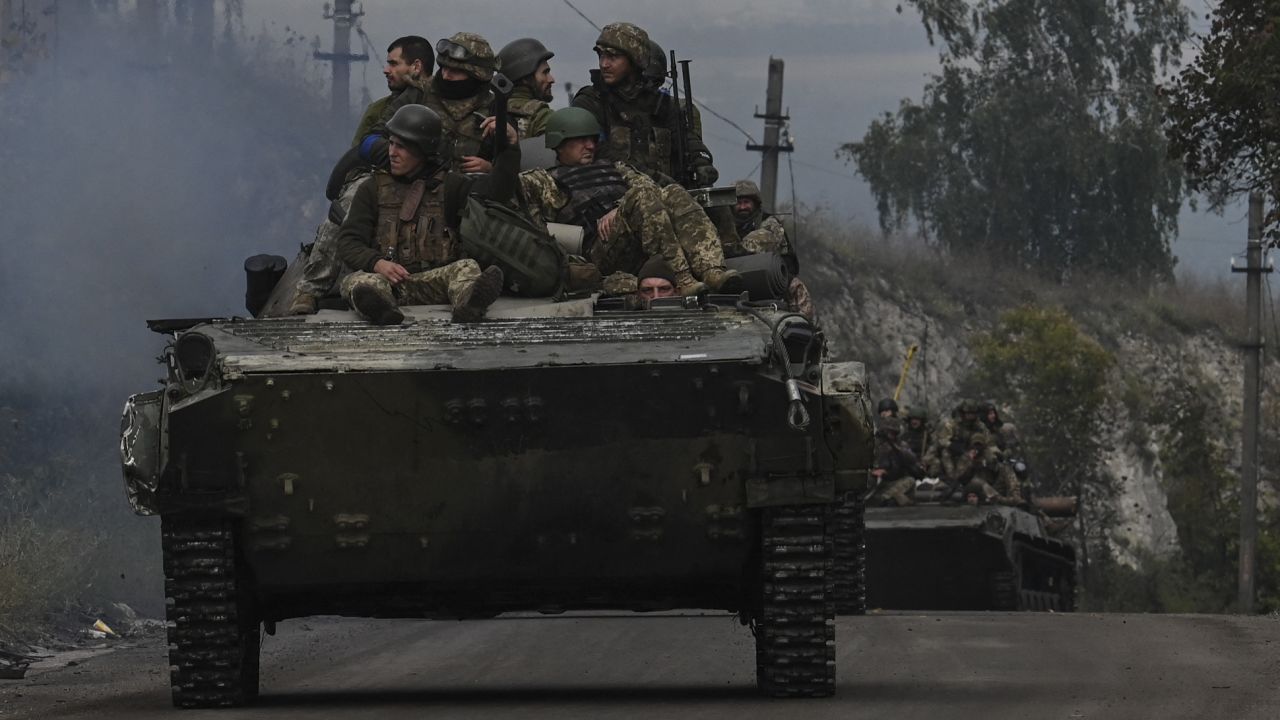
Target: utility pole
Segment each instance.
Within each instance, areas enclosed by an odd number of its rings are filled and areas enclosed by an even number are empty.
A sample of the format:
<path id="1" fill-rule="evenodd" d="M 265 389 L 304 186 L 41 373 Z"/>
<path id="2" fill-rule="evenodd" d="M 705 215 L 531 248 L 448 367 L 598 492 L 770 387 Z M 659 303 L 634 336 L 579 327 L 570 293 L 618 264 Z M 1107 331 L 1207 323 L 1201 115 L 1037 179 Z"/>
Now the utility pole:
<path id="1" fill-rule="evenodd" d="M 1261 361 L 1264 344 L 1261 335 L 1261 274 L 1271 271 L 1262 263 L 1262 236 L 1263 196 L 1255 191 L 1249 196 L 1248 237 L 1245 268 L 1232 268 L 1234 272 L 1247 272 L 1246 303 L 1246 338 L 1243 346 L 1245 357 L 1243 424 L 1243 450 L 1240 498 L 1240 540 L 1238 590 L 1238 611 L 1241 615 L 1254 613 L 1257 530 L 1258 442 L 1260 429 Z"/>
<path id="2" fill-rule="evenodd" d="M 349 119 L 350 63 L 367 61 L 369 57 L 366 53 L 354 54 L 350 53 L 350 33 L 356 19 L 364 15 L 363 9 L 351 0 L 335 0 L 332 9 L 328 2 L 324 4 L 324 18 L 334 20 L 333 51 L 328 53 L 315 51 L 314 58 L 332 63 L 332 102 L 331 111 L 336 125 L 341 128 L 346 126 Z"/>
<path id="3" fill-rule="evenodd" d="M 747 144 L 746 149 L 762 153 L 761 174 L 760 185 L 764 212 L 771 213 L 775 212 L 779 152 L 793 152 L 793 147 L 789 139 L 780 139 L 781 129 L 789 122 L 789 115 L 783 115 L 782 107 L 784 63 L 782 59 L 770 57 L 769 61 L 766 106 L 766 112 L 762 114 L 757 110 L 754 116 L 764 120 L 764 140 L 762 144 Z"/>

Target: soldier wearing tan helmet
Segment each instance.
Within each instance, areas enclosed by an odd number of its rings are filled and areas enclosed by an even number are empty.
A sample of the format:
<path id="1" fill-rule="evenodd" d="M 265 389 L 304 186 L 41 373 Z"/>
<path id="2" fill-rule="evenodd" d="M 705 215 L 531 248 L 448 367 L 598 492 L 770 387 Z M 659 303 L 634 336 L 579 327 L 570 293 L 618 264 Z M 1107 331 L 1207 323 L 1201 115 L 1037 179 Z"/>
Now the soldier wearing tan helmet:
<path id="1" fill-rule="evenodd" d="M 704 187 L 713 184 L 718 177 L 711 154 L 694 128 L 686 128 L 684 135 L 687 148 L 686 167 L 678 166 L 678 110 L 671 97 L 663 93 L 645 73 L 652 50 L 648 34 L 635 24 L 618 22 L 605 25 L 593 47 L 598 57 L 598 69 L 592 71 L 592 84 L 581 89 L 575 96 L 572 104 L 590 111 L 604 129 L 605 137 L 599 151 L 602 158 L 626 163 L 655 179 L 660 185 L 679 180 L 689 187 Z"/>
<path id="2" fill-rule="evenodd" d="M 726 258 L 758 253 L 775 253 L 782 256 L 792 274 L 787 293 L 789 309 L 804 315 L 812 321 L 816 321 L 816 311 L 808 287 L 798 276 L 799 264 L 782 222 L 777 217 L 763 212 L 760 190 L 754 181 L 745 178 L 735 181 L 736 203 L 732 211 L 734 226 L 730 233 L 736 240 L 726 239 L 722 231 Z"/>

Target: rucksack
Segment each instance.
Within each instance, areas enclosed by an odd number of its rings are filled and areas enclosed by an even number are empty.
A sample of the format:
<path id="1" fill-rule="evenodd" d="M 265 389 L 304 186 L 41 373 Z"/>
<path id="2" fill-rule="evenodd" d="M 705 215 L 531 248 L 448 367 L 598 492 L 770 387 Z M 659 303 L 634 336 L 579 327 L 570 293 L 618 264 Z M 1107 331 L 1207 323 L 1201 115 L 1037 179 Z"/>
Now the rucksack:
<path id="1" fill-rule="evenodd" d="M 525 214 L 510 206 L 471 195 L 462 216 L 458 234 L 464 253 L 484 266 L 495 265 L 503 270 L 507 292 L 524 297 L 554 297 L 562 293 L 564 273 L 567 263 L 566 253 L 552 236 Z"/>

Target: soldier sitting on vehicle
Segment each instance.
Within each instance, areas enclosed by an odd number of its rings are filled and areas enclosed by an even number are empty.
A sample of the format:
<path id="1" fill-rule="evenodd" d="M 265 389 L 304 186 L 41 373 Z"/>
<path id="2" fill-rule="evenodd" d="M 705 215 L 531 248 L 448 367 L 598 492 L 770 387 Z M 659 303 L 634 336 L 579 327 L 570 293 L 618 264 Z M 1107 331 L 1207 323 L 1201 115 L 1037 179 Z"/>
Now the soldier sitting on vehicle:
<path id="1" fill-rule="evenodd" d="M 971 435 L 969 449 L 958 458 L 953 475 L 948 478 L 954 493 L 959 491 L 969 503 L 1023 505 L 1019 482 L 1012 468 L 1000 458 L 986 433 L 978 432 Z"/>
<path id="2" fill-rule="evenodd" d="M 552 112 L 548 104 L 552 99 L 552 88 L 556 80 L 551 73 L 549 61 L 555 55 L 540 41 L 533 38 L 521 38 L 505 45 L 498 53 L 498 65 L 501 72 L 515 85 L 509 99 L 509 114 L 515 122 L 521 139 L 545 135 L 547 120 Z"/>
<path id="3" fill-rule="evenodd" d="M 514 129 L 505 127 L 510 143 L 496 161 L 501 172 L 479 177 L 445 171 L 449 160 L 439 155 L 442 124 L 434 111 L 422 105 L 405 105 L 386 123 L 389 134 L 389 171 L 378 171 L 359 187 L 338 236 L 338 255 L 344 263 L 359 270 L 342 279 L 341 294 L 361 316 L 378 325 L 399 324 L 404 318 L 398 306 L 424 304 L 451 304 L 454 322 L 478 321 L 502 291 L 503 273 L 496 265 L 482 270 L 474 260 L 461 258 L 458 245 L 445 219 L 458 216 L 457 203 L 474 193 L 503 203 L 513 197 L 520 154 Z"/>
<path id="4" fill-rule="evenodd" d="M 877 485 L 871 500 L 882 505 L 897 506 L 906 506 L 914 504 L 913 495 L 915 480 L 925 478 L 925 472 L 915 456 L 899 439 L 901 423 L 897 417 L 882 417 L 877 419 L 875 462 L 871 473 Z"/>
<path id="5" fill-rule="evenodd" d="M 764 212 L 761 194 L 756 183 L 748 179 L 742 179 L 735 182 L 736 202 L 732 212 L 734 224 L 731 239 L 725 242 L 724 251 L 727 258 L 759 253 L 776 253 L 784 258 L 792 275 L 787 291 L 788 309 L 806 316 L 811 322 L 817 318 L 810 291 L 798 275 L 799 267 L 798 259 L 792 247 L 783 224 L 777 217 Z M 723 241 L 726 233 L 721 232 Z"/>
<path id="6" fill-rule="evenodd" d="M 928 419 L 928 409 L 918 406 L 913 406 L 908 410 L 906 425 L 902 434 L 902 441 L 919 457 L 924 458 L 931 448 L 932 432 Z M 929 465 L 925 464 L 927 470 Z"/>
<path id="7" fill-rule="evenodd" d="M 1015 425 L 1002 419 L 1000 415 L 997 403 L 993 400 L 988 400 L 982 405 L 980 418 L 997 447 L 1005 454 L 1017 454 L 1020 450 L 1020 442 Z"/>
<path id="8" fill-rule="evenodd" d="M 899 412 L 899 407 L 897 402 L 891 398 L 883 398 L 878 402 L 877 409 L 878 416 L 882 418 L 898 418 Z"/>
<path id="9" fill-rule="evenodd" d="M 674 203 L 649 178 L 622 163 L 595 159 L 600 127 L 593 116 L 582 108 L 565 108 L 553 112 L 547 124 L 546 146 L 556 152 L 557 164 L 553 169 L 531 169 L 519 175 L 523 198 L 531 214 L 541 223 L 556 222 L 582 227 L 585 233 L 584 252 L 604 277 L 616 272 L 635 273 L 651 255 L 661 255 L 672 269 L 678 294 L 693 295 L 710 290 L 735 294 L 744 288 L 738 272 L 725 268 L 719 240 L 704 213 L 681 188 L 684 198 L 693 208 L 692 216 Z"/>

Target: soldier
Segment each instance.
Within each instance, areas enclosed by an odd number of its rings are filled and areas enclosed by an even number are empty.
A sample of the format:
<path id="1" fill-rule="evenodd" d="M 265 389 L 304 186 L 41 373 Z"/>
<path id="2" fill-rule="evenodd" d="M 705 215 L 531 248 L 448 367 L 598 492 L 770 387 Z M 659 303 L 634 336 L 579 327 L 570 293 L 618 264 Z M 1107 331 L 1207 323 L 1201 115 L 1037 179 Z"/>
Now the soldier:
<path id="1" fill-rule="evenodd" d="M 1014 424 L 1003 420 L 1000 415 L 998 407 L 994 400 L 988 400 L 982 405 L 980 417 L 996 445 L 1005 456 L 1015 455 L 1020 449 L 1020 441 Z"/>
<path id="2" fill-rule="evenodd" d="M 899 439 L 901 423 L 897 417 L 881 417 L 877 419 L 875 462 L 871 473 L 878 483 L 873 499 L 883 505 L 907 506 L 914 504 L 913 495 L 915 480 L 925 478 L 925 473 L 915 455 Z"/>
<path id="3" fill-rule="evenodd" d="M 899 407 L 896 401 L 891 398 L 885 398 L 880 400 L 877 406 L 877 414 L 882 418 L 898 418 Z"/>
<path id="4" fill-rule="evenodd" d="M 687 187 L 704 187 L 713 184 L 719 175 L 714 166 L 712 156 L 693 127 L 685 127 L 684 136 L 687 154 L 681 167 L 677 137 L 679 108 L 645 74 L 651 50 L 649 37 L 644 30 L 630 23 L 610 23 L 602 29 L 594 48 L 599 60 L 598 70 L 592 71 L 592 85 L 583 88 L 575 95 L 572 104 L 590 111 L 604 130 L 605 138 L 599 154 L 604 159 L 624 162 L 662 184 L 678 181 Z"/>
<path id="5" fill-rule="evenodd" d="M 1019 482 L 1011 467 L 1000 461 L 989 436 L 983 432 L 976 432 L 970 438 L 969 449 L 958 458 L 952 474 L 947 478 L 953 490 L 961 490 L 970 503 L 994 503 L 1012 505 L 1023 505 Z"/>
<path id="6" fill-rule="evenodd" d="M 672 268 L 677 292 L 683 295 L 699 294 L 709 289 L 729 293 L 741 292 L 743 279 L 734 271 L 725 268 L 719 241 L 705 215 L 682 188 L 661 190 L 648 178 L 623 163 L 595 159 L 600 127 L 590 113 L 580 108 L 564 108 L 553 112 L 547 123 L 546 146 L 557 153 L 557 166 L 549 170 L 533 169 L 520 174 L 524 199 L 534 217 L 541 222 L 557 222 L 581 226 L 585 230 L 584 252 L 604 276 L 617 272 L 636 273 L 647 258 L 659 253 Z"/>
<path id="7" fill-rule="evenodd" d="M 642 267 L 638 275 L 638 286 L 637 295 L 646 300 L 676 296 L 675 281 L 675 276 L 670 266 L 661 255 L 653 255 Z"/>
<path id="8" fill-rule="evenodd" d="M 489 113 L 494 97 L 489 85 L 497 65 L 497 59 L 488 41 L 476 33 L 460 32 L 437 42 L 435 47 L 438 70 L 429 79 L 414 84 L 394 100 L 388 103 L 380 121 L 361 142 L 361 154 L 364 159 L 380 166 L 385 166 L 387 133 L 385 123 L 399 108 L 409 104 L 420 104 L 431 108 L 441 119 L 446 140 L 452 145 L 452 152 L 445 154 L 452 164 L 449 169 L 469 173 L 491 172 L 492 149 L 482 142 L 484 135 L 481 125 Z"/>
<path id="9" fill-rule="evenodd" d="M 918 457 L 925 458 L 931 449 L 932 431 L 928 421 L 928 411 L 922 407 L 914 406 L 909 409 L 907 416 L 907 423 L 901 437 L 903 441 Z M 926 470 L 929 464 L 925 462 Z"/>
<path id="10" fill-rule="evenodd" d="M 287 312 L 295 315 L 312 314 L 317 311 L 319 299 L 335 290 L 343 270 L 336 253 L 336 239 L 339 228 L 360 183 L 371 174 L 374 168 L 369 161 L 361 162 L 358 153 L 350 163 L 345 157 L 334 171 L 336 177 L 330 179 L 332 203 L 329 213 L 318 228 L 293 300 Z M 419 36 L 403 36 L 388 46 L 384 74 L 390 94 L 371 103 L 365 111 L 354 136 L 352 147 L 357 148 L 391 105 L 416 83 L 431 75 L 433 64 L 430 42 Z"/>
<path id="11" fill-rule="evenodd" d="M 439 116 L 423 105 L 405 105 L 386 123 L 389 134 L 389 171 L 379 171 L 360 185 L 338 237 L 338 256 L 346 265 L 358 269 L 341 281 L 341 294 L 361 316 L 378 325 L 399 324 L 404 318 L 399 306 L 419 304 L 451 304 L 454 322 L 477 322 L 502 291 L 503 273 L 496 265 L 482 270 L 474 260 L 461 259 L 458 244 L 445 220 L 458 215 L 457 203 L 473 192 L 503 203 L 513 197 L 519 154 L 514 128 L 505 128 L 512 143 L 498 159 L 500 171 L 482 178 L 447 172 L 448 161 L 439 154 L 443 126 Z"/>
<path id="12" fill-rule="evenodd" d="M 978 403 L 970 399 L 964 399 L 954 409 L 950 418 L 944 423 L 938 435 L 938 441 L 940 445 L 950 448 L 950 454 L 955 454 L 962 451 L 967 446 L 969 437 L 975 433 L 987 431 L 979 418 L 980 410 Z"/>
<path id="13" fill-rule="evenodd" d="M 549 60 L 555 55 L 544 44 L 534 38 L 522 38 L 507 44 L 498 52 L 498 68 L 515 86 L 509 99 L 508 113 L 517 121 L 517 129 L 521 138 L 537 137 L 545 134 L 546 122 L 551 113 L 549 103 L 552 99 L 551 89 L 556 81 L 550 70 Z"/>
<path id="14" fill-rule="evenodd" d="M 798 260 L 790 243 L 783 223 L 775 216 L 763 212 L 760 191 L 756 183 L 748 179 L 735 181 L 735 188 L 737 201 L 733 211 L 734 227 L 724 249 L 726 257 L 733 257 L 749 254 L 770 252 L 779 254 L 783 257 L 793 275 L 788 287 L 788 304 L 790 310 L 801 313 L 812 321 L 816 320 L 816 313 L 809 290 L 798 274 Z M 727 233 L 721 232 L 722 241 Z"/>

